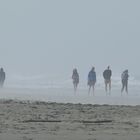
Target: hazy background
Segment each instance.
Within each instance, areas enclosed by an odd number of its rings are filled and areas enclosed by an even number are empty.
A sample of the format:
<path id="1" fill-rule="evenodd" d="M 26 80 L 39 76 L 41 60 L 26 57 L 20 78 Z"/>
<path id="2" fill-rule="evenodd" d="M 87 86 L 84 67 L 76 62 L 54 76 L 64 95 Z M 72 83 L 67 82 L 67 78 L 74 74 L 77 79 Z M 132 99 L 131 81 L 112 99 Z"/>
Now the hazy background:
<path id="1" fill-rule="evenodd" d="M 87 74 L 91 68 L 91 66 L 95 66 L 97 74 L 102 74 L 103 70 L 109 65 L 110 65 L 114 73 L 119 73 L 128 68 L 131 75 L 139 75 L 139 71 L 140 67 L 139 63 L 140 57 L 140 7 L 139 9 L 140 1 L 138 0 L 1 0 L 0 3 L 0 66 L 4 67 L 7 74 L 7 78 L 13 75 L 31 76 L 40 75 L 70 77 L 74 67 L 77 67 L 81 77 L 87 77 Z"/>

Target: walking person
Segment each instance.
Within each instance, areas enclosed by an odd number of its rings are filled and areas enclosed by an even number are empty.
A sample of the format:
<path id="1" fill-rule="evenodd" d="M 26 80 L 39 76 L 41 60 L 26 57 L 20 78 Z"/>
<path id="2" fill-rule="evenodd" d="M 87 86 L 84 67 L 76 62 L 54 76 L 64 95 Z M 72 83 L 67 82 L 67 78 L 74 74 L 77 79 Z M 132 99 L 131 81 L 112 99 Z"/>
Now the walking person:
<path id="1" fill-rule="evenodd" d="M 110 70 L 110 66 L 108 66 L 106 70 L 104 70 L 103 74 L 105 85 L 105 90 L 107 94 L 108 90 L 108 84 L 109 86 L 109 95 L 111 92 L 111 81 L 112 71 Z"/>
<path id="2" fill-rule="evenodd" d="M 77 87 L 79 83 L 79 75 L 76 68 L 74 69 L 73 70 L 72 78 L 73 80 L 74 92 L 78 91 L 77 90 Z"/>
<path id="3" fill-rule="evenodd" d="M 126 92 L 128 95 L 128 76 L 129 78 L 128 70 L 124 70 L 126 71 L 123 71 L 122 76 L 121 74 L 122 85 L 121 94 L 124 90 L 124 88 Z"/>
<path id="4" fill-rule="evenodd" d="M 92 67 L 92 68 L 89 73 L 88 76 L 88 83 L 89 89 L 88 94 L 90 94 L 91 86 L 93 89 L 93 95 L 94 93 L 94 89 L 96 81 L 96 76 L 95 67 Z"/>
<path id="5" fill-rule="evenodd" d="M 2 88 L 4 84 L 5 78 L 5 73 L 2 67 L 0 70 L 0 87 Z"/>

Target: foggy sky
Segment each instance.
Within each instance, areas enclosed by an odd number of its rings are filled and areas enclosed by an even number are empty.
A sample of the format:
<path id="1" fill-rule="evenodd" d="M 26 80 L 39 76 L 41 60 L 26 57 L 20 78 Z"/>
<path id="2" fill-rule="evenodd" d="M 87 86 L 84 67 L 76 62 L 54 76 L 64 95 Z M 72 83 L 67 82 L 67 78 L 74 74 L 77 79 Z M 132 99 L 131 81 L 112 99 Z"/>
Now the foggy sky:
<path id="1" fill-rule="evenodd" d="M 52 75 L 53 73 L 57 74 L 66 75 L 71 73 L 73 68 L 76 67 L 81 74 L 86 74 L 92 66 L 96 66 L 96 72 L 101 73 L 109 64 L 114 72 L 120 72 L 127 68 L 133 74 L 139 74 L 140 46 L 140 7 L 139 9 L 140 1 L 138 0 L 4 0 L 0 2 L 0 66 L 4 67 L 5 71 L 9 74 L 19 73 L 24 75 L 45 74 Z"/>

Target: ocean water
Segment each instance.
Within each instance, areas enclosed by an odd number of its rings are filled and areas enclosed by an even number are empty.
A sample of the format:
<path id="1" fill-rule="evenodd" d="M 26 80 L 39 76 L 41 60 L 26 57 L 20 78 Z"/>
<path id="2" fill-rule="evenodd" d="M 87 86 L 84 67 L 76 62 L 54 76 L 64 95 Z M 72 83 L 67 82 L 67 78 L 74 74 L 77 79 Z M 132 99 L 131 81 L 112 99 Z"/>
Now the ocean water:
<path id="1" fill-rule="evenodd" d="M 88 93 L 87 79 L 80 79 L 80 82 L 78 88 L 77 93 L 74 93 L 73 88 L 72 80 L 71 77 L 63 77 L 59 76 L 53 77 L 48 77 L 44 75 L 34 76 L 29 76 L 13 75 L 8 77 L 5 82 L 4 88 L 0 90 L 0 98 L 3 99 L 7 99 L 28 100 L 37 100 L 51 102 L 73 103 L 94 104 L 104 104 L 135 105 L 140 105 L 140 78 L 138 77 L 134 77 L 134 76 L 129 78 L 129 93 L 127 94 L 124 92 L 121 96 L 121 79 L 119 75 L 113 76 L 112 79 L 112 88 L 111 95 L 107 94 L 106 93 L 104 89 L 104 81 L 103 77 L 99 76 L 97 76 L 97 82 L 95 86 L 95 91 L 93 96 L 92 91 L 89 96 Z"/>
<path id="2" fill-rule="evenodd" d="M 72 81 L 71 77 L 53 76 L 40 75 L 30 76 L 12 75 L 8 77 L 5 82 L 5 87 L 10 88 L 24 88 L 39 89 L 46 88 L 44 89 L 53 88 L 73 88 Z M 140 89 L 140 77 L 138 76 L 131 76 L 129 79 L 129 87 L 132 88 L 136 89 Z M 121 88 L 121 76 L 116 74 L 112 78 L 112 88 L 116 89 Z M 104 88 L 104 80 L 102 76 L 98 75 L 97 76 L 96 88 L 98 89 L 100 89 Z M 86 89 L 87 87 L 87 78 L 80 78 L 80 82 L 78 88 L 81 89 Z"/>

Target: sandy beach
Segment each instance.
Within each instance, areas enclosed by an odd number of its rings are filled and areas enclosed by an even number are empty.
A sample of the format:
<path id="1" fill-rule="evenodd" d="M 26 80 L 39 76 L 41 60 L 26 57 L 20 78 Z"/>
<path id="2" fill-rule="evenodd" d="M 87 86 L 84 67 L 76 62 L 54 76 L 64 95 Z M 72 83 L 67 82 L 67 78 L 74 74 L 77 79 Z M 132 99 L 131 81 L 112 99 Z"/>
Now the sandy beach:
<path id="1" fill-rule="evenodd" d="M 140 136 L 140 105 L 135 106 L 113 105 L 102 105 L 80 104 L 62 103 L 34 101 L 6 100 L 0 100 L 0 140 L 60 140 L 76 140 L 74 139 L 81 140 L 117 140 L 139 140 Z"/>

